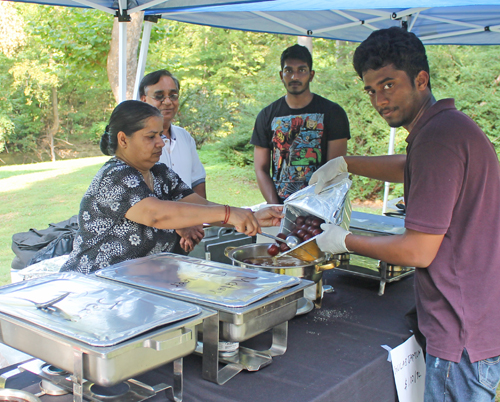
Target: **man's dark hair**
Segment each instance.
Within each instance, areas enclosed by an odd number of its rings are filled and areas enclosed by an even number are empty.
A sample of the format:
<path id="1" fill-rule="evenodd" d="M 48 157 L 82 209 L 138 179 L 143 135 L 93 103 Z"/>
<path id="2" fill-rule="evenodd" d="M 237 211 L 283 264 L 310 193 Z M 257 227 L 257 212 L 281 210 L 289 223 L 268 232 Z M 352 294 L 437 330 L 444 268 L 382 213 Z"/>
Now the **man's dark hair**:
<path id="1" fill-rule="evenodd" d="M 392 27 L 387 29 L 382 29 L 374 32 L 364 41 L 359 45 L 354 54 L 353 61 L 354 68 L 359 76 L 363 79 L 362 74 L 368 70 L 377 70 L 388 65 L 393 64 L 396 69 L 406 72 L 414 86 L 414 80 L 421 70 L 429 72 L 429 66 L 424 46 L 415 34 L 407 31 L 398 27 Z M 428 86 L 431 90 L 430 78 Z"/>
<path id="2" fill-rule="evenodd" d="M 117 135 L 120 131 L 124 132 L 128 138 L 136 132 L 144 128 L 146 124 L 146 120 L 151 117 L 158 117 L 162 118 L 161 112 L 155 107 L 145 102 L 133 100 L 126 100 L 115 107 L 110 117 L 109 123 L 101 137 L 100 144 L 101 151 L 106 155 L 115 155 L 118 146 Z"/>
<path id="3" fill-rule="evenodd" d="M 286 59 L 297 59 L 306 63 L 311 71 L 313 63 L 311 54 L 307 47 L 296 44 L 290 47 L 289 47 L 282 52 L 281 57 L 281 70 L 283 70 L 285 63 Z"/>
<path id="4" fill-rule="evenodd" d="M 180 90 L 180 84 L 177 78 L 171 73 L 167 70 L 163 69 L 150 73 L 143 77 L 139 86 L 139 98 L 146 95 L 145 91 L 148 86 L 154 85 L 158 83 L 160 79 L 164 76 L 171 77 L 174 82 L 176 86 L 178 91 Z"/>

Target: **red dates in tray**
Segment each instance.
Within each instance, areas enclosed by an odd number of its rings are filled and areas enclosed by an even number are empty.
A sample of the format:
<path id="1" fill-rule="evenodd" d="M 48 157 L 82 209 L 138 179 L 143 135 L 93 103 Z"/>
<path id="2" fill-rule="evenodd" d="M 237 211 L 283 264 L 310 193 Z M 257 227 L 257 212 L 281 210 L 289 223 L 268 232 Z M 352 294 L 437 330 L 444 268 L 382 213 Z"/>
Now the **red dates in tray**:
<path id="1" fill-rule="evenodd" d="M 294 236 L 299 239 L 299 243 L 304 242 L 323 232 L 320 226 L 325 221 L 322 219 L 312 215 L 308 216 L 298 216 L 295 221 L 295 226 L 293 226 L 288 234 L 280 233 L 276 236 L 286 240 L 287 236 Z M 278 253 L 290 250 L 286 243 L 279 242 L 279 244 L 272 244 L 268 247 L 267 252 L 270 256 L 276 256 Z"/>

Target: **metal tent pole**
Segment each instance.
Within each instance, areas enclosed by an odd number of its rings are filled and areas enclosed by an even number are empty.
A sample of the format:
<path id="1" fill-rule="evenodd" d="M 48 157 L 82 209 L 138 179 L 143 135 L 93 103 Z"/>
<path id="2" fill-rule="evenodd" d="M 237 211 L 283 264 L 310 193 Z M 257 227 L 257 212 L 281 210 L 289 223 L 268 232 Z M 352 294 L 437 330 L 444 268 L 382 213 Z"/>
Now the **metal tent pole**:
<path id="1" fill-rule="evenodd" d="M 126 23 L 131 21 L 131 19 L 127 12 L 127 0 L 119 0 L 119 10 L 117 11 L 117 15 L 119 23 L 119 65 L 118 69 L 119 81 L 119 95 L 118 93 L 119 103 L 120 103 L 126 100 L 127 76 L 127 27 Z"/>
<path id="2" fill-rule="evenodd" d="M 390 131 L 389 147 L 388 151 L 388 155 L 390 155 L 394 154 L 394 144 L 395 140 L 396 128 L 391 128 Z M 387 204 L 389 192 L 390 183 L 389 182 L 385 182 L 384 196 L 382 213 L 385 214 L 387 210 Z"/>
<path id="3" fill-rule="evenodd" d="M 137 70 L 135 82 L 134 87 L 133 98 L 131 99 L 139 100 L 139 85 L 144 75 L 147 58 L 148 51 L 150 39 L 153 23 L 156 23 L 161 16 L 144 16 L 144 25 L 140 51 Z"/>

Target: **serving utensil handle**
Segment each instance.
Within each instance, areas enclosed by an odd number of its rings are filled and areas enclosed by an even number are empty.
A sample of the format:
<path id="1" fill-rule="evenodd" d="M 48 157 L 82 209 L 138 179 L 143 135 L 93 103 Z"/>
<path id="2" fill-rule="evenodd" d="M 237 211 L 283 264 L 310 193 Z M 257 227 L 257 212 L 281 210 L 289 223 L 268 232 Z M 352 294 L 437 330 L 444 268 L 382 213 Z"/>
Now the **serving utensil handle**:
<path id="1" fill-rule="evenodd" d="M 181 335 L 168 339 L 164 340 L 160 340 L 148 339 L 143 342 L 143 347 L 153 349 L 158 351 L 162 351 L 182 344 L 189 341 L 193 339 L 193 334 L 190 329 L 186 329 Z"/>

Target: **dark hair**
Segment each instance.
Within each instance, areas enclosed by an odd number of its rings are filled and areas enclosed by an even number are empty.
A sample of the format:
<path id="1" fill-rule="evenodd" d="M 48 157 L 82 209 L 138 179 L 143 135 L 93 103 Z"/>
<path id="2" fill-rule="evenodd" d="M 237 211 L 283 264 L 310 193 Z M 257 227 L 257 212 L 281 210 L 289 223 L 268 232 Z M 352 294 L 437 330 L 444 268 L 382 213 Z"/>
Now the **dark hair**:
<path id="1" fill-rule="evenodd" d="M 290 47 L 289 47 L 282 52 L 281 57 L 281 70 L 283 70 L 285 63 L 287 59 L 298 59 L 306 63 L 311 71 L 313 63 L 311 54 L 306 46 L 296 44 Z"/>
<path id="2" fill-rule="evenodd" d="M 180 89 L 180 84 L 177 78 L 171 73 L 167 70 L 163 69 L 148 74 L 144 76 L 140 83 L 139 88 L 139 96 L 141 97 L 146 95 L 146 87 L 157 84 L 163 76 L 171 77 L 175 84 L 178 92 Z"/>
<path id="3" fill-rule="evenodd" d="M 121 130 L 129 137 L 145 127 L 145 121 L 151 117 L 162 117 L 161 113 L 156 107 L 144 102 L 133 100 L 127 100 L 116 106 L 111 115 L 109 123 L 101 137 L 100 144 L 101 151 L 106 155 L 114 155 L 118 146 L 117 135 Z"/>
<path id="4" fill-rule="evenodd" d="M 415 34 L 398 27 L 392 27 L 387 29 L 382 29 L 374 32 L 364 41 L 359 45 L 354 54 L 353 61 L 354 68 L 359 76 L 363 79 L 362 74 L 368 70 L 377 70 L 388 65 L 393 64 L 396 69 L 406 72 L 414 86 L 414 80 L 421 70 L 426 71 L 430 75 L 428 62 L 424 45 L 422 43 Z M 431 88 L 429 77 L 428 87 Z"/>

